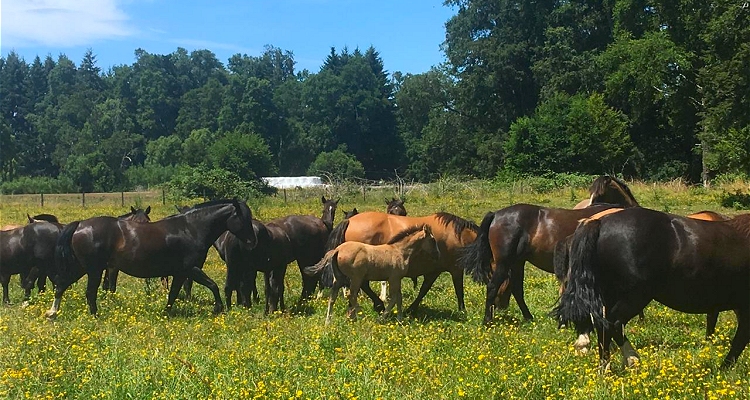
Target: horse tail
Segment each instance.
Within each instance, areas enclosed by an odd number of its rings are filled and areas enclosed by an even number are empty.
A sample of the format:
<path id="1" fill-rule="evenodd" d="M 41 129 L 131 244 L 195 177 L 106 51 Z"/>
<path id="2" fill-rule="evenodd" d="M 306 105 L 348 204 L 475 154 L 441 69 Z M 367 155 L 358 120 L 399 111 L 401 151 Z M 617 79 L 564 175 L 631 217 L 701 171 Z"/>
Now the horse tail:
<path id="1" fill-rule="evenodd" d="M 600 287 L 598 269 L 596 265 L 596 254 L 601 224 L 601 220 L 589 220 L 578 227 L 575 231 L 569 251 L 569 278 L 557 305 L 553 312 L 561 325 L 571 321 L 575 324 L 578 331 L 592 331 L 593 326 L 604 327 L 610 325 L 605 318 L 604 302 Z"/>
<path id="2" fill-rule="evenodd" d="M 55 280 L 59 280 L 61 278 L 68 278 L 72 273 L 72 266 L 77 264 L 78 262 L 72 247 L 72 238 L 81 221 L 74 221 L 63 228 L 57 240 L 55 248 L 55 259 L 56 275 Z"/>
<path id="3" fill-rule="evenodd" d="M 344 242 L 345 234 L 349 224 L 349 219 L 345 219 L 340 223 L 330 232 L 326 245 L 326 251 L 330 251 L 334 249 Z"/>
<path id="4" fill-rule="evenodd" d="M 331 261 L 337 253 L 335 249 L 334 250 L 328 251 L 319 262 L 314 265 L 303 268 L 303 274 L 307 276 L 316 276 L 320 275 L 323 286 L 328 288 L 332 287 L 333 283 L 333 277 L 331 269 Z"/>
<path id="5" fill-rule="evenodd" d="M 341 271 L 338 265 L 338 251 L 334 249 L 330 264 L 331 268 L 330 269 L 333 276 L 332 287 L 333 285 L 333 281 L 337 281 L 343 283 L 343 285 L 348 286 L 350 285 L 350 281 L 348 277 Z M 342 285 L 337 285 L 340 286 Z"/>
<path id="6" fill-rule="evenodd" d="M 564 284 L 567 275 L 569 271 L 568 264 L 569 266 L 570 250 L 570 246 L 572 241 L 573 235 L 571 235 L 557 242 L 553 254 L 553 271 L 559 283 Z"/>
<path id="7" fill-rule="evenodd" d="M 490 226 L 494 219 L 495 212 L 488 212 L 484 217 L 479 228 L 475 241 L 459 250 L 458 261 L 458 265 L 462 267 L 467 274 L 471 275 L 475 282 L 484 283 L 488 283 L 491 272 L 491 251 L 488 234 Z"/>

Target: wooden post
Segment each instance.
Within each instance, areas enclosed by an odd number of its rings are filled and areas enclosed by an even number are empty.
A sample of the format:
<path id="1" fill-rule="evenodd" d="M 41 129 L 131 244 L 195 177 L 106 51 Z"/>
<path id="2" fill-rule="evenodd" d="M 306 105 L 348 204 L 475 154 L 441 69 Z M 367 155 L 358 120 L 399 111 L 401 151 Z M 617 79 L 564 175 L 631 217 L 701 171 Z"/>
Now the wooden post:
<path id="1" fill-rule="evenodd" d="M 40 207 L 43 208 L 44 206 L 44 193 L 41 193 L 40 196 Z"/>
<path id="2" fill-rule="evenodd" d="M 286 205 L 287 201 L 287 192 L 286 188 L 283 189 L 284 197 L 284 202 Z"/>
<path id="3" fill-rule="evenodd" d="M 364 184 L 362 187 L 363 202 L 364 201 L 366 201 L 366 188 Z"/>
<path id="4" fill-rule="evenodd" d="M 121 207 L 124 207 L 124 191 L 121 191 Z"/>
<path id="5" fill-rule="evenodd" d="M 86 192 L 82 191 L 82 207 L 85 208 L 85 193 Z"/>
<path id="6" fill-rule="evenodd" d="M 164 206 L 166 204 L 165 189 L 166 188 L 162 187 L 162 202 Z"/>

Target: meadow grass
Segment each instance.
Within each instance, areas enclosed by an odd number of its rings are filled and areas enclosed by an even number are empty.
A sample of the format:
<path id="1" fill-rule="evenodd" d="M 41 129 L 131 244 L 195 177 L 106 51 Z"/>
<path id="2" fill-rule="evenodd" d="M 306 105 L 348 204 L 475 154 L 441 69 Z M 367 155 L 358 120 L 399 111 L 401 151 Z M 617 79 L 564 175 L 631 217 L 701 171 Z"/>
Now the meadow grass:
<path id="1" fill-rule="evenodd" d="M 66 292 L 59 317 L 52 323 L 42 316 L 52 301 L 52 291 L 34 295 L 30 306 L 22 308 L 17 276 L 11 283 L 11 304 L 0 309 L 0 398 L 116 398 L 120 399 L 255 398 L 357 398 L 364 399 L 515 398 L 615 399 L 626 398 L 749 398 L 750 392 L 750 355 L 743 353 L 734 369 L 725 372 L 717 368 L 727 351 L 736 326 L 733 314 L 722 312 L 714 339 L 704 340 L 705 316 L 682 314 L 653 303 L 645 310 L 646 320 L 631 322 L 625 329 L 642 357 L 638 367 L 623 369 L 619 353 L 614 354 L 611 371 L 600 375 L 595 351 L 581 357 L 572 351 L 573 330 L 559 330 L 548 314 L 556 301 L 557 287 L 554 277 L 528 264 L 525 285 L 527 302 L 536 320 L 524 323 L 514 301 L 508 310 L 498 312 L 491 328 L 482 326 L 484 287 L 465 277 L 467 313 L 458 313 L 454 292 L 447 273 L 440 277 L 415 314 L 401 322 L 381 322 L 364 297 L 362 317 L 353 323 L 344 318 L 346 302 L 337 302 L 332 325 L 324 326 L 327 296 L 302 305 L 295 304 L 301 292 L 298 266 L 291 264 L 286 279 L 287 312 L 264 317 L 262 304 L 212 316 L 212 296 L 203 286 L 194 287 L 192 300 L 178 299 L 172 316 L 165 315 L 166 292 L 157 281 L 145 281 L 120 274 L 117 294 L 99 293 L 99 317 L 89 316 L 85 302 L 85 277 Z M 424 215 L 443 210 L 478 222 L 486 212 L 521 202 L 568 208 L 587 195 L 584 188 L 566 188 L 543 194 L 521 185 L 503 189 L 486 182 L 445 182 L 410 189 L 406 205 L 410 215 Z M 643 206 L 680 214 L 708 209 L 731 215 L 737 212 L 718 206 L 719 188 L 710 190 L 679 185 L 635 184 L 630 187 Z M 64 222 L 100 215 L 123 215 L 130 207 L 109 206 L 83 207 L 67 204 L 46 206 L 0 203 L 0 224 L 23 223 L 26 213 L 54 213 Z M 320 215 L 320 191 L 310 191 L 286 202 L 278 196 L 249 202 L 256 218 L 269 219 L 293 213 Z M 383 198 L 395 195 L 387 191 L 368 193 L 340 188 L 325 196 L 340 197 L 339 209 L 384 210 Z M 212 248 L 205 266 L 207 274 L 223 286 L 225 266 Z M 173 205 L 152 204 L 152 220 L 175 213 Z M 411 284 L 404 284 L 405 303 L 416 297 Z M 262 275 L 257 283 L 263 295 Z"/>

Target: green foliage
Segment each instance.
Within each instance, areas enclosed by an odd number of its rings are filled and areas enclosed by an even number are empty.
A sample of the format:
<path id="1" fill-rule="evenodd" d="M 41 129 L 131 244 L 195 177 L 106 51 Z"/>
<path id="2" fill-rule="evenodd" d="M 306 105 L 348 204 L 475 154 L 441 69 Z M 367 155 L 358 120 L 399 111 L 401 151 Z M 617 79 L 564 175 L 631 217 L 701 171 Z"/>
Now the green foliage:
<path id="1" fill-rule="evenodd" d="M 346 152 L 346 146 L 340 146 L 339 148 L 330 152 L 323 152 L 319 154 L 309 167 L 307 173 L 311 175 L 319 175 L 333 181 L 339 181 L 353 179 L 360 179 L 365 177 L 365 171 L 363 165 L 357 160 L 355 156 Z"/>
<path id="2" fill-rule="evenodd" d="M 625 117 L 605 104 L 601 95 L 595 94 L 587 97 L 579 95 L 571 96 L 557 94 L 540 105 L 533 116 L 521 118 L 512 125 L 504 146 L 505 160 L 505 168 L 512 173 L 523 173 L 542 174 L 550 172 L 562 173 L 567 171 L 591 174 L 620 171 L 632 153 L 633 147 L 627 133 L 627 123 Z"/>
<path id="3" fill-rule="evenodd" d="M 0 193 L 5 194 L 26 194 L 49 193 L 67 193 L 76 192 L 78 189 L 74 182 L 68 178 L 62 176 L 58 178 L 42 177 L 19 177 L 13 180 L 0 182 Z"/>
<path id="4" fill-rule="evenodd" d="M 125 183 L 125 187 L 135 190 L 157 187 L 170 181 L 181 168 L 177 166 L 164 166 L 148 163 L 143 166 L 133 166 L 127 169 L 124 173 Z"/>
<path id="5" fill-rule="evenodd" d="M 270 189 L 262 181 L 245 181 L 238 174 L 221 168 L 191 167 L 185 167 L 177 170 L 167 185 L 174 198 L 205 198 L 209 199 L 228 198 L 234 198 L 247 199 L 261 196 Z"/>
<path id="6" fill-rule="evenodd" d="M 533 192 L 540 193 L 548 193 L 565 188 L 576 189 L 588 189 L 591 183 L 597 176 L 593 175 L 562 173 L 547 173 L 540 175 L 521 175 L 510 173 L 507 171 L 502 171 L 498 173 L 493 181 L 497 187 L 505 189 L 516 187 L 529 187 Z"/>
<path id="7" fill-rule="evenodd" d="M 721 201 L 720 202 L 723 207 L 732 208 L 739 210 L 750 210 L 750 194 L 744 193 L 738 189 L 733 193 L 723 192 L 720 197 Z"/>
<path id="8" fill-rule="evenodd" d="M 214 142 L 208 149 L 208 157 L 209 163 L 212 167 L 234 172 L 241 180 L 248 181 L 256 180 L 264 176 L 273 176 L 276 172 L 276 168 L 272 161 L 272 157 L 267 145 L 261 136 L 253 133 L 246 133 L 236 131 L 228 133 Z"/>

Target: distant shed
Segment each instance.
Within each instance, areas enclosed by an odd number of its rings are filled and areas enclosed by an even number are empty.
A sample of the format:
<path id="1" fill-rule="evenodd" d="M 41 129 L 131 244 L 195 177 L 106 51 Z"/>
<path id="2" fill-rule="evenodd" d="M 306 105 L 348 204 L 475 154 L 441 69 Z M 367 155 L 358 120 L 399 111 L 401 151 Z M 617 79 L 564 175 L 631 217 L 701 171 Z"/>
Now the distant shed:
<path id="1" fill-rule="evenodd" d="M 262 179 L 266 181 L 268 185 L 280 189 L 284 189 L 302 187 L 300 188 L 321 187 L 326 186 L 321 178 L 316 176 L 300 176 L 298 177 L 263 177 Z"/>

